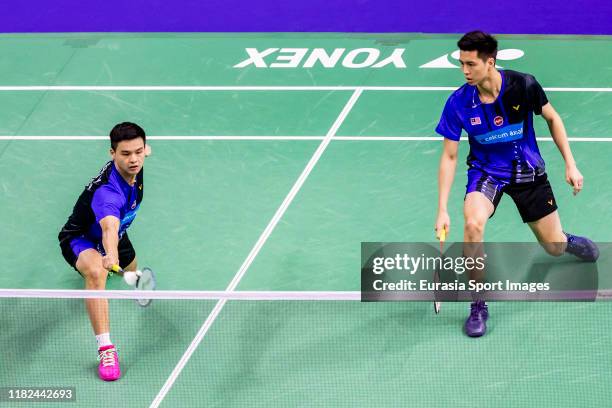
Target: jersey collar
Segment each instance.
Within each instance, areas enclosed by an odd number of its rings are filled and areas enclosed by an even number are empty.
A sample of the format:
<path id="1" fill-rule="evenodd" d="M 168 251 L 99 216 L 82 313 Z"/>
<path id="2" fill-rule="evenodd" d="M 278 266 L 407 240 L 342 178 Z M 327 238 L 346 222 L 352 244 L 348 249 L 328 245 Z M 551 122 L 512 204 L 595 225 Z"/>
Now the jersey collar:
<path id="1" fill-rule="evenodd" d="M 123 190 L 129 191 L 133 189 L 136 185 L 135 181 L 134 185 L 130 185 L 121 175 L 116 167 L 115 163 L 113 161 L 112 167 L 112 171 L 114 175 L 118 181 Z"/>
<path id="2" fill-rule="evenodd" d="M 488 105 L 484 103 L 483 103 L 478 96 L 478 90 L 477 86 L 471 86 L 473 88 L 472 95 L 472 108 L 476 108 L 479 106 L 484 105 Z M 500 72 L 502 82 L 498 96 L 492 104 L 495 104 L 501 97 L 504 91 L 505 87 L 505 78 L 504 71 L 501 69 L 497 70 Z"/>

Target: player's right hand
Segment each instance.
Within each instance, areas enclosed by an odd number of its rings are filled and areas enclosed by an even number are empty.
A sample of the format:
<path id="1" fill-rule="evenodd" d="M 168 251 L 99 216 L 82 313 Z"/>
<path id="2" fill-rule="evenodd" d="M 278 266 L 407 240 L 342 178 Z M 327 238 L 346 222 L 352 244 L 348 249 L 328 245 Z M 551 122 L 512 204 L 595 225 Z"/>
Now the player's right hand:
<path id="1" fill-rule="evenodd" d="M 435 228 L 436 238 L 440 240 L 440 234 L 443 229 L 445 230 L 447 235 L 449 234 L 450 230 L 450 218 L 447 212 L 445 211 L 443 212 L 439 212 L 436 219 Z"/>
<path id="2" fill-rule="evenodd" d="M 107 255 L 102 258 L 103 263 L 103 266 L 105 269 L 110 271 L 112 269 L 113 265 L 117 265 L 119 264 L 118 259 L 115 259 L 115 258 L 108 255 Z"/>
<path id="3" fill-rule="evenodd" d="M 575 164 L 571 166 L 566 166 L 566 181 L 569 185 L 573 187 L 573 196 L 577 195 L 582 189 L 583 187 L 584 178 L 576 166 Z"/>

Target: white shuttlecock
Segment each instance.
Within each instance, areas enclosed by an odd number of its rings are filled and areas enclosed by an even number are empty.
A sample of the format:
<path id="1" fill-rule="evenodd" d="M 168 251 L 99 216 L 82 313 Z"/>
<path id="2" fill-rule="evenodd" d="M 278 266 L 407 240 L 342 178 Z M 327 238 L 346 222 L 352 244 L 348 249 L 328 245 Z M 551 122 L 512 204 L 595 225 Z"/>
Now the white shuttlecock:
<path id="1" fill-rule="evenodd" d="M 139 276 L 142 275 L 140 271 L 128 271 L 124 272 L 123 277 L 124 281 L 130 286 L 135 286 Z"/>

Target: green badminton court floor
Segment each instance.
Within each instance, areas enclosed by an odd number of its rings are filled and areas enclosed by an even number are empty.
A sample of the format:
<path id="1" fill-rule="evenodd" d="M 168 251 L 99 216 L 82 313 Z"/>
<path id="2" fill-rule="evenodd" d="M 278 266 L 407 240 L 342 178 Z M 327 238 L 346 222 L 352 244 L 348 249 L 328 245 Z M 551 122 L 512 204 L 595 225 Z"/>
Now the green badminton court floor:
<path id="1" fill-rule="evenodd" d="M 115 123 L 133 120 L 147 131 L 154 154 L 146 160 L 145 199 L 130 232 L 141 265 L 155 268 L 160 290 L 225 290 L 236 276 L 238 291 L 357 291 L 360 287 L 360 242 L 365 241 L 432 242 L 437 196 L 437 168 L 442 140 L 433 133 L 448 94 L 463 83 L 454 55 L 456 35 L 235 34 L 135 35 L 0 35 L 0 257 L 3 261 L 0 288 L 81 289 L 84 282 L 62 259 L 56 237 L 84 186 L 109 158 L 107 134 Z M 111 301 L 111 334 L 119 349 L 124 377 L 113 385 L 95 379 L 95 342 L 81 300 L 2 299 L 3 354 L 0 386 L 76 386 L 78 406 L 126 405 L 138 407 L 160 402 L 162 406 L 384 406 L 607 407 L 611 405 L 612 307 L 609 303 L 493 303 L 489 333 L 483 339 L 468 339 L 461 330 L 467 304 L 445 304 L 442 314 L 434 318 L 430 303 L 363 303 L 348 301 L 228 301 L 169 389 L 159 393 L 216 303 L 212 301 L 158 300 L 148 309 L 139 309 L 130 301 Z M 575 198 L 564 180 L 564 164 L 552 140 L 539 141 L 565 229 L 601 242 L 611 241 L 608 203 L 612 201 L 609 166 L 612 149 L 612 38 L 606 37 L 500 36 L 501 67 L 535 74 L 565 122 L 575 158 L 585 178 L 585 189 Z M 506 196 L 487 228 L 486 240 L 519 242 L 535 240 Z M 461 141 L 459 165 L 449 204 L 454 240 L 460 240 L 467 142 Z M 537 137 L 550 137 L 543 119 L 536 118 Z M 122 289 L 119 279 L 110 279 L 109 289 Z M 316 59 L 324 49 L 328 60 Z"/>

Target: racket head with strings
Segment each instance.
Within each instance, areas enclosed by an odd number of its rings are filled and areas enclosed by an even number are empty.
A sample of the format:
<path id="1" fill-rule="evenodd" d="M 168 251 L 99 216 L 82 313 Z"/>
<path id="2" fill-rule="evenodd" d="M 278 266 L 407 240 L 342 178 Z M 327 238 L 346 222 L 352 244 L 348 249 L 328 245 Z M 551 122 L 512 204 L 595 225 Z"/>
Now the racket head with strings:
<path id="1" fill-rule="evenodd" d="M 151 268 L 145 267 L 140 272 L 135 288 L 136 291 L 148 291 L 156 289 L 156 278 L 154 273 Z M 148 307 L 151 303 L 152 299 L 136 299 L 138 305 L 142 307 Z"/>
<path id="2" fill-rule="evenodd" d="M 440 231 L 439 237 L 440 245 L 440 252 L 441 258 L 443 254 L 444 242 L 446 238 L 446 230 L 445 228 Z M 438 291 L 434 289 L 434 300 L 433 304 L 435 313 L 439 315 L 441 308 L 441 301 L 436 300 L 437 296 L 436 295 Z M 440 272 L 437 267 L 434 272 L 434 282 L 439 284 L 440 280 Z"/>

